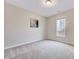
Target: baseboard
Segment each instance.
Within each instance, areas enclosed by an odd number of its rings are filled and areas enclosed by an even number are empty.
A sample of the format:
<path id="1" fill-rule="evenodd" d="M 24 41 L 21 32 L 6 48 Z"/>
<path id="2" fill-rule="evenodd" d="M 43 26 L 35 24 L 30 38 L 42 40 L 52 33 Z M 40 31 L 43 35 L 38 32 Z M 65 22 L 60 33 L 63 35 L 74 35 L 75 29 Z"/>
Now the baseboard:
<path id="1" fill-rule="evenodd" d="M 59 42 L 66 44 L 73 46 L 74 46 L 74 44 L 65 42 L 55 40 L 51 39 L 45 39 L 48 40 Z"/>
<path id="2" fill-rule="evenodd" d="M 16 47 L 21 46 L 27 44 L 31 44 L 42 40 L 35 40 L 33 41 L 22 43 L 15 45 L 3 48 L 5 49 L 3 50 L 5 50 Z M 46 40 L 50 40 L 63 43 L 73 46 L 74 46 L 74 44 L 63 42 L 55 40 L 49 39 L 44 39 Z"/>
<path id="3" fill-rule="evenodd" d="M 5 49 L 3 50 L 5 50 L 16 47 L 21 46 L 27 44 L 29 44 L 40 41 L 42 40 L 35 40 L 33 41 L 22 43 L 15 45 L 3 48 Z"/>

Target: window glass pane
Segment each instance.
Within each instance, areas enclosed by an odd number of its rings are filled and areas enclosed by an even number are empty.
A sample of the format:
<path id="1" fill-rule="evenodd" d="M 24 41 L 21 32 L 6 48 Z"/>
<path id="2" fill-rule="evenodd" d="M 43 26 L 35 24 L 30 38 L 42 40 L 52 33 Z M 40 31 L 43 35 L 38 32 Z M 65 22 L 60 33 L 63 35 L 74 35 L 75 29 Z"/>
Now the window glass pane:
<path id="1" fill-rule="evenodd" d="M 56 35 L 59 36 L 65 36 L 65 19 L 58 19 L 60 20 L 56 20 Z"/>

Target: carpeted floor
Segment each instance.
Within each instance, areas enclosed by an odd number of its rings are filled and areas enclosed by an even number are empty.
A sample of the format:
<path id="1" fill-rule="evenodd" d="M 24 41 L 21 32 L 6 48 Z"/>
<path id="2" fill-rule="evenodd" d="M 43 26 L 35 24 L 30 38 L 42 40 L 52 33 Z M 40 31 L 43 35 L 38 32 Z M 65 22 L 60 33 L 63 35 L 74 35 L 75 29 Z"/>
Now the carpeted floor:
<path id="1" fill-rule="evenodd" d="M 40 41 L 32 44 L 20 46 L 15 48 L 5 50 L 5 59 L 74 59 L 74 48 L 71 46 L 67 45 L 63 43 L 61 43 L 54 41 L 46 40 L 42 40 L 44 41 Z"/>

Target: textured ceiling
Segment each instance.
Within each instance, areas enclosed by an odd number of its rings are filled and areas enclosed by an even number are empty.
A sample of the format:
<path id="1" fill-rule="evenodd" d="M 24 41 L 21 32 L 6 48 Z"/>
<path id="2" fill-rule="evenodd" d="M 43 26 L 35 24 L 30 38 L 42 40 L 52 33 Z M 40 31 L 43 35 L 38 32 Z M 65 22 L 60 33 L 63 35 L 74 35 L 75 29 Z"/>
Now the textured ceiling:
<path id="1" fill-rule="evenodd" d="M 7 2 L 17 6 L 25 9 L 31 11 L 40 15 L 43 16 L 47 17 L 50 16 L 54 15 L 60 12 L 63 12 L 70 9 L 74 8 L 74 0 L 57 0 L 56 5 L 52 6 L 51 8 L 45 7 L 41 4 L 42 3 L 40 2 L 44 0 L 5 0 Z"/>

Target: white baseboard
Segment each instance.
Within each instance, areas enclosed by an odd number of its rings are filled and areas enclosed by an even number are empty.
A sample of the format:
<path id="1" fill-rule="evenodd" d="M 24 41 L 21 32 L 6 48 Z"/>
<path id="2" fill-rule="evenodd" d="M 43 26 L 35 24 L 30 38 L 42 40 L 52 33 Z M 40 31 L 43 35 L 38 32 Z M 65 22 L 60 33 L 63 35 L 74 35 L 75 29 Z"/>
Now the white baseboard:
<path id="1" fill-rule="evenodd" d="M 35 41 L 26 42 L 15 45 L 6 47 L 4 47 L 4 50 L 16 47 L 21 46 L 26 44 L 30 44 L 38 41 L 42 41 L 40 40 L 33 40 Z"/>
<path id="2" fill-rule="evenodd" d="M 49 39 L 45 39 L 48 40 L 59 42 L 66 44 L 73 46 L 74 46 L 74 44 L 69 42 L 65 42 L 57 40 Z"/>
<path id="3" fill-rule="evenodd" d="M 27 44 L 29 44 L 40 41 L 42 40 L 33 40 L 35 41 L 26 42 L 15 45 L 7 47 L 4 48 L 4 50 L 16 47 L 21 46 Z M 67 44 L 74 46 L 75 45 L 71 43 L 61 42 Z M 49 39 L 45 39 L 45 40 L 49 40 L 56 41 L 56 40 Z M 58 41 L 56 42 L 60 42 L 62 41 Z"/>

